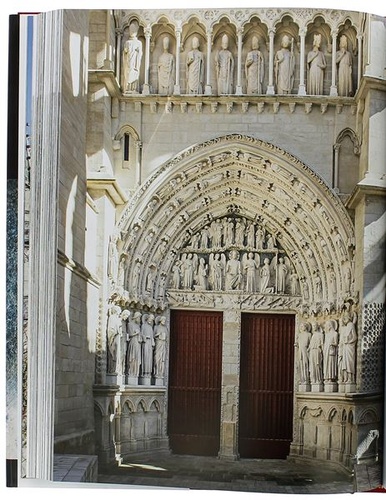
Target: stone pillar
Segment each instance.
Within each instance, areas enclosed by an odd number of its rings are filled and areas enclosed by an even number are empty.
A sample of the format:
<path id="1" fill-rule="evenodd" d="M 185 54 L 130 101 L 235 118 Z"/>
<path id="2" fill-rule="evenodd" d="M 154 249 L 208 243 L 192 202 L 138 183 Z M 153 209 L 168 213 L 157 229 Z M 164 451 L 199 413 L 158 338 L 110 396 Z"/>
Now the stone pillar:
<path id="1" fill-rule="evenodd" d="M 145 31 L 146 46 L 145 49 L 145 75 L 144 77 L 145 79 L 142 92 L 143 95 L 149 95 L 150 93 L 149 77 L 150 61 L 150 53 L 151 31 L 151 27 L 147 26 L 144 31 Z"/>
<path id="2" fill-rule="evenodd" d="M 115 34 L 116 32 L 116 72 L 115 72 L 118 82 L 121 82 L 121 47 L 122 37 L 123 33 L 121 29 L 116 29 Z"/>
<path id="3" fill-rule="evenodd" d="M 113 69 L 112 50 L 110 42 L 111 20 L 112 11 L 110 10 L 106 10 L 106 44 L 105 42 L 106 48 L 105 57 L 103 65 L 103 69 L 108 70 L 109 70 Z"/>
<path id="4" fill-rule="evenodd" d="M 330 89 L 330 96 L 336 96 L 338 95 L 336 82 L 336 54 L 337 36 L 338 32 L 335 30 L 333 31 L 332 32 L 332 81 Z"/>
<path id="5" fill-rule="evenodd" d="M 205 95 L 210 95 L 212 94 L 212 90 L 210 82 L 211 74 L 211 57 L 212 35 L 212 30 L 208 30 L 206 34 L 207 34 L 207 57 L 206 80 L 205 91 Z"/>
<path id="6" fill-rule="evenodd" d="M 115 396 L 115 404 L 114 427 L 114 437 L 115 453 L 115 457 L 116 461 L 120 464 L 122 460 L 121 451 L 121 406 L 120 401 L 121 397 L 121 393 L 117 392 Z"/>
<path id="7" fill-rule="evenodd" d="M 299 84 L 298 95 L 302 95 L 302 96 L 306 95 L 305 78 L 305 44 L 306 28 L 302 28 L 299 33 L 300 37 L 300 82 Z"/>
<path id="8" fill-rule="evenodd" d="M 242 54 L 242 42 L 243 28 L 241 27 L 242 28 L 238 28 L 237 32 L 238 42 L 238 50 L 237 71 L 237 78 L 236 95 L 241 95 L 243 94 L 242 90 L 241 79 L 241 62 Z"/>
<path id="9" fill-rule="evenodd" d="M 135 151 L 135 155 L 136 175 L 136 187 L 140 186 L 141 182 L 141 158 L 142 142 L 138 140 L 134 142 Z"/>
<path id="10" fill-rule="evenodd" d="M 239 387 L 240 353 L 241 315 L 240 311 L 229 310 L 224 312 L 223 322 L 223 360 L 222 388 L 221 403 L 222 407 L 221 416 L 220 445 L 219 458 L 234 460 L 238 459 L 238 418 L 239 396 Z"/>
<path id="11" fill-rule="evenodd" d="M 358 49 L 358 70 L 357 79 L 358 77 L 357 84 L 357 88 L 359 88 L 362 76 L 362 57 L 363 49 L 362 45 L 363 35 L 364 34 L 358 33 L 357 37 Z"/>
<path id="12" fill-rule="evenodd" d="M 274 79 L 273 81 L 274 75 L 274 42 L 275 28 L 271 28 L 269 31 L 269 82 L 267 88 L 267 95 L 273 95 L 275 94 L 274 83 Z"/>
<path id="13" fill-rule="evenodd" d="M 173 90 L 174 95 L 179 95 L 181 94 L 180 81 L 180 63 L 181 41 L 181 30 L 180 28 L 176 28 L 176 59 L 175 57 L 176 65 L 176 75 L 175 79 L 174 92 Z"/>
<path id="14" fill-rule="evenodd" d="M 334 164 L 333 175 L 333 188 L 338 191 L 339 191 L 339 185 L 338 187 L 339 181 L 339 155 L 340 145 L 341 144 L 337 143 L 333 145 L 334 155 L 334 161 L 333 166 Z"/>

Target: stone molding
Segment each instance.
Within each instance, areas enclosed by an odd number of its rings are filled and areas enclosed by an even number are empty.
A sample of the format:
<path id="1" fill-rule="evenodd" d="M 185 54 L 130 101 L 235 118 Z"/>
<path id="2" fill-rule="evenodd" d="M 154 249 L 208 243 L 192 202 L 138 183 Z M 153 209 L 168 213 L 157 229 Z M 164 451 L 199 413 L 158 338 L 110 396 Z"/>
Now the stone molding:
<path id="1" fill-rule="evenodd" d="M 185 150 L 161 166 L 134 194 L 117 225 L 121 240 L 120 251 L 126 255 L 127 276 L 123 288 L 116 294 L 127 304 L 133 302 L 162 309 L 167 306 L 166 291 L 171 270 L 178 255 L 193 235 L 211 221 L 231 213 L 237 213 L 249 220 L 264 224 L 269 232 L 275 234 L 282 248 L 286 251 L 300 278 L 308 284 L 308 293 L 303 292 L 303 302 L 317 312 L 340 309 L 346 299 L 355 302 L 353 283 L 346 287 L 342 271 L 342 263 L 352 264 L 354 237 L 352 223 L 340 200 L 319 176 L 297 158 L 274 145 L 244 135 L 232 134 L 213 139 Z M 148 293 L 145 284 L 150 267 L 157 271 L 153 292 Z M 329 271 L 337 279 L 336 286 L 330 283 Z M 163 252 L 156 252 L 162 239 L 164 244 Z"/>
<path id="2" fill-rule="evenodd" d="M 107 178 L 97 174 L 96 173 L 92 174 L 89 173 L 87 180 L 87 190 L 95 200 L 106 193 L 115 205 L 120 205 L 125 204 L 128 200 L 128 196 L 119 185 L 115 178 Z"/>

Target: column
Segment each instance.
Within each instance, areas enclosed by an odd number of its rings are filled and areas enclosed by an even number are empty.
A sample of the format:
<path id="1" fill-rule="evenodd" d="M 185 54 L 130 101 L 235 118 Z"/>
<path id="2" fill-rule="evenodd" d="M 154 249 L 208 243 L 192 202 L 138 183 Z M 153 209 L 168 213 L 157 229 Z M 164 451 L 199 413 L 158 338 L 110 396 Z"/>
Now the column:
<path id="1" fill-rule="evenodd" d="M 103 67 L 104 69 L 109 70 L 113 69 L 112 52 L 112 50 L 110 42 L 111 20 L 112 11 L 110 10 L 106 10 L 106 36 L 105 47 L 106 45 L 105 53 L 105 57 Z"/>
<path id="2" fill-rule="evenodd" d="M 121 29 L 117 29 L 115 30 L 116 36 L 116 70 L 115 75 L 118 82 L 121 82 L 121 73 L 120 75 L 121 69 L 121 47 L 122 35 L 123 33 Z"/>
<path id="3" fill-rule="evenodd" d="M 306 95 L 305 78 L 304 79 L 305 71 L 305 44 L 306 28 L 304 28 L 299 31 L 300 39 L 300 81 L 299 85 L 298 94 L 302 96 Z"/>
<path id="4" fill-rule="evenodd" d="M 358 34 L 357 36 L 358 44 L 358 63 L 357 88 L 359 88 L 362 76 L 362 49 L 363 51 L 362 44 L 363 36 L 362 34 Z"/>
<path id="5" fill-rule="evenodd" d="M 145 35 L 146 44 L 145 53 L 145 80 L 144 82 L 142 94 L 145 95 L 149 95 L 150 93 L 149 77 L 150 59 L 150 51 L 151 31 L 151 27 L 149 26 L 144 29 Z"/>
<path id="6" fill-rule="evenodd" d="M 176 64 L 176 75 L 175 79 L 174 92 L 173 90 L 174 95 L 179 95 L 181 94 L 180 83 L 180 63 L 181 41 L 181 30 L 180 28 L 176 28 L 176 60 L 175 58 Z"/>
<path id="7" fill-rule="evenodd" d="M 339 192 L 339 153 L 340 145 L 341 144 L 337 143 L 333 145 L 334 154 L 333 171 L 333 187 L 336 192 Z"/>
<path id="8" fill-rule="evenodd" d="M 136 173 L 136 187 L 140 186 L 141 182 L 141 156 L 142 142 L 138 140 L 134 142 L 135 151 L 136 153 L 135 157 Z"/>
<path id="9" fill-rule="evenodd" d="M 206 79 L 205 92 L 204 90 L 205 95 L 210 95 L 212 94 L 211 83 L 210 85 L 211 79 L 211 70 L 210 72 L 211 66 L 211 57 L 212 35 L 212 30 L 208 30 L 206 34 L 207 36 L 207 57 L 206 64 L 207 62 L 206 75 Z"/>
<path id="10" fill-rule="evenodd" d="M 336 83 L 336 54 L 337 34 L 338 34 L 336 30 L 335 30 L 331 32 L 332 36 L 332 81 L 330 89 L 330 96 L 336 96 L 338 95 Z"/>
<path id="11" fill-rule="evenodd" d="M 242 61 L 241 63 L 242 53 L 242 42 L 243 28 L 239 28 L 237 31 L 238 41 L 238 51 L 237 72 L 237 78 L 236 95 L 241 95 L 243 94 L 242 90 L 241 79 L 241 67 Z"/>
<path id="12" fill-rule="evenodd" d="M 274 95 L 275 93 L 273 76 L 274 70 L 274 42 L 275 28 L 271 28 L 269 31 L 269 82 L 267 88 L 267 95 Z"/>
<path id="13" fill-rule="evenodd" d="M 223 459 L 234 460 L 238 459 L 238 438 L 239 412 L 240 356 L 241 314 L 239 310 L 229 310 L 224 311 L 223 320 L 222 384 L 221 403 L 222 409 L 221 413 L 222 417 L 220 431 L 220 446 L 219 457 Z"/>

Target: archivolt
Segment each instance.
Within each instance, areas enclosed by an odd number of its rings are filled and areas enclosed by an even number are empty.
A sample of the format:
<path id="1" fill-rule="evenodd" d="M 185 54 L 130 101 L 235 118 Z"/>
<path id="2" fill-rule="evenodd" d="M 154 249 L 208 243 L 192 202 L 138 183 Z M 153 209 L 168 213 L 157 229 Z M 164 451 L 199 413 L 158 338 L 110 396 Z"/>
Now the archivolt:
<path id="1" fill-rule="evenodd" d="M 318 302 L 334 307 L 348 299 L 353 290 L 345 284 L 345 268 L 353 277 L 352 260 L 354 241 L 354 232 L 351 220 L 339 199 L 316 173 L 294 156 L 271 144 L 246 136 L 233 134 L 214 139 L 187 149 L 162 166 L 138 189 L 117 225 L 123 236 L 123 251 L 127 256 L 127 277 L 125 286 L 128 298 L 142 304 L 164 308 L 167 304 L 165 297 L 170 272 L 179 252 L 194 233 L 201 230 L 210 220 L 236 212 L 246 218 L 265 225 L 266 229 L 275 234 L 290 258 L 298 274 L 308 285 L 307 298 L 303 292 L 306 303 Z M 145 281 L 150 268 L 156 273 L 153 297 L 146 296 Z M 323 296 L 318 298 L 316 291 L 321 282 Z"/>

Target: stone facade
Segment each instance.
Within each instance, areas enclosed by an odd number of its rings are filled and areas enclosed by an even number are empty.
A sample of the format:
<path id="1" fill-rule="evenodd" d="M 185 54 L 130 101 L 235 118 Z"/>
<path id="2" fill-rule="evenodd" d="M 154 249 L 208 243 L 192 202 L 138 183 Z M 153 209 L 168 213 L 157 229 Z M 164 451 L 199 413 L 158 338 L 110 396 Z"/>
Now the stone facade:
<path id="1" fill-rule="evenodd" d="M 384 309 L 384 192 L 385 79 L 377 54 L 386 38 L 384 21 L 374 16 L 348 11 L 263 9 L 131 10 L 64 11 L 61 36 L 63 50 L 57 64 L 63 69 L 59 132 L 57 228 L 58 232 L 56 329 L 55 333 L 55 441 L 58 452 L 94 453 L 94 445 L 101 461 L 122 460 L 132 452 L 168 448 L 168 388 L 170 311 L 176 309 L 223 311 L 220 458 L 238 459 L 241 313 L 245 312 L 291 314 L 296 317 L 293 384 L 294 394 L 291 457 L 334 462 L 351 470 L 354 460 L 376 458 L 375 446 L 382 432 L 381 415 Z M 318 72 L 313 65 L 314 57 L 321 60 Z"/>

